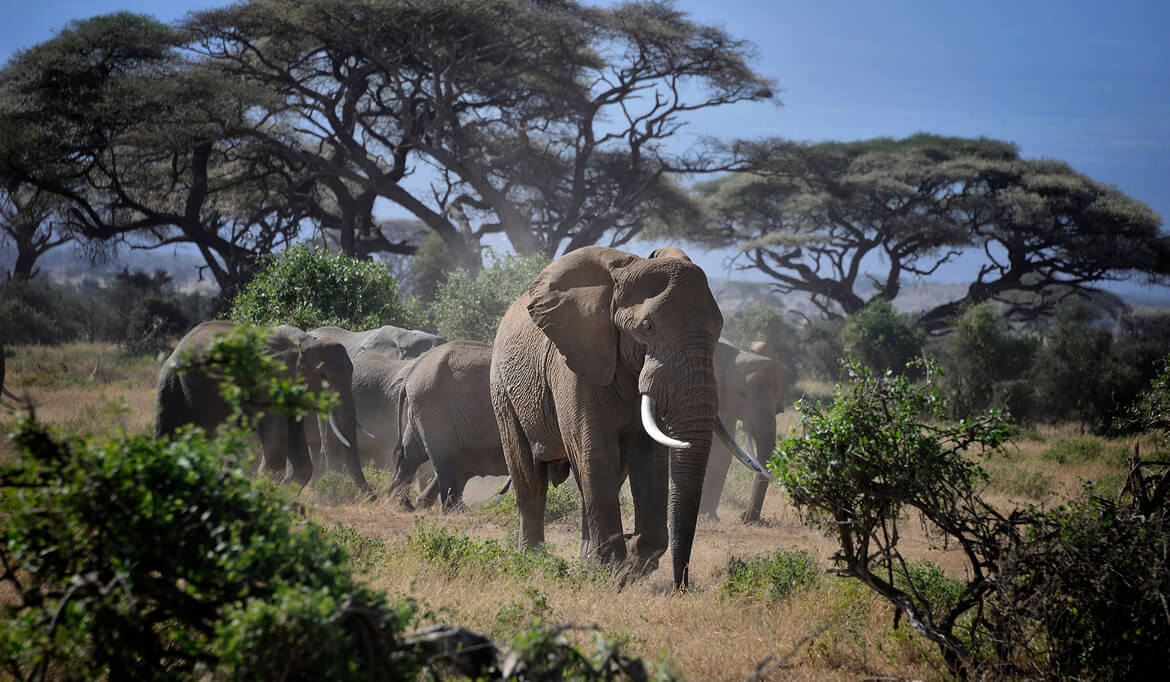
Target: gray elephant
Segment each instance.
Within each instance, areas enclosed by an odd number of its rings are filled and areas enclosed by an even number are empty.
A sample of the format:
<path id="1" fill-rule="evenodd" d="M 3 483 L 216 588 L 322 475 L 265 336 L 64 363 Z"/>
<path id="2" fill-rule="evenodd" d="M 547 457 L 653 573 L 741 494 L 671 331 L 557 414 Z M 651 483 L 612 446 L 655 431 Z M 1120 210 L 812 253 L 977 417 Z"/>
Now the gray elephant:
<path id="1" fill-rule="evenodd" d="M 323 440 L 330 455 L 346 463 L 346 469 L 362 491 L 370 493 L 369 486 L 362 472 L 356 444 L 356 422 L 352 390 L 352 364 L 342 345 L 318 338 L 294 327 L 281 325 L 272 329 L 266 345 L 266 353 L 285 363 L 289 378 L 304 382 L 309 389 L 316 392 L 326 389 L 339 393 L 339 404 L 317 427 L 325 432 Z M 178 358 L 189 350 L 198 353 L 220 335 L 229 333 L 237 327 L 229 322 L 214 321 L 201 323 L 185 335 L 166 362 L 159 374 L 155 434 L 159 437 L 171 434 L 182 425 L 192 424 L 211 431 L 227 420 L 231 410 L 219 392 L 217 378 L 196 370 L 181 374 L 173 370 Z M 312 477 L 312 465 L 304 435 L 306 428 L 302 421 L 288 415 L 266 414 L 257 421 L 257 429 L 263 457 L 259 467 L 284 477 L 288 463 L 292 465 L 292 477 L 303 486 Z"/>
<path id="2" fill-rule="evenodd" d="M 688 585 L 689 564 L 710 445 L 716 426 L 717 391 L 713 359 L 723 320 L 703 271 L 676 249 L 657 251 L 646 259 L 609 247 L 585 247 L 554 260 L 506 312 L 495 339 L 490 376 L 491 398 L 520 513 L 520 547 L 529 549 L 543 543 L 549 462 L 567 458 L 582 492 L 582 556 L 589 561 L 623 562 L 622 577 L 631 579 L 652 571 L 669 545 L 676 588 Z M 628 473 L 634 505 L 634 529 L 627 541 L 622 525 L 618 491 Z"/>
<path id="3" fill-rule="evenodd" d="M 752 444 L 751 451 L 758 457 L 767 457 L 775 445 L 777 433 L 775 415 L 783 411 L 788 383 L 782 365 L 761 341 L 752 345 L 753 351 L 743 351 L 721 338 L 715 353 L 715 374 L 718 387 L 720 421 L 732 430 L 740 421 Z M 714 518 L 727 475 L 732 454 L 721 442 L 712 447 L 704 483 L 700 513 Z M 748 506 L 742 517 L 745 521 L 758 521 L 769 482 L 768 477 L 757 474 Z"/>
<path id="4" fill-rule="evenodd" d="M 312 335 L 344 345 L 353 365 L 352 389 L 359 430 L 359 448 L 363 459 L 383 468 L 393 467 L 393 453 L 399 438 L 397 419 L 399 388 L 394 378 L 414 360 L 432 348 L 447 343 L 445 338 L 424 332 L 387 326 L 365 331 L 353 332 L 337 327 L 326 326 L 311 330 Z M 342 470 L 345 465 L 325 456 L 317 431 L 307 428 L 306 435 L 316 472 Z"/>
<path id="5" fill-rule="evenodd" d="M 394 454 L 394 482 L 390 489 L 390 498 L 409 509 L 408 492 L 419 466 L 429 459 L 434 467 L 436 479 L 419 500 L 420 506 L 427 506 L 439 495 L 445 510 L 460 504 L 464 488 L 471 477 L 508 474 L 490 397 L 489 380 L 492 346 L 472 341 L 455 341 L 429 351 L 413 362 L 401 379 L 398 420 L 401 437 Z"/>

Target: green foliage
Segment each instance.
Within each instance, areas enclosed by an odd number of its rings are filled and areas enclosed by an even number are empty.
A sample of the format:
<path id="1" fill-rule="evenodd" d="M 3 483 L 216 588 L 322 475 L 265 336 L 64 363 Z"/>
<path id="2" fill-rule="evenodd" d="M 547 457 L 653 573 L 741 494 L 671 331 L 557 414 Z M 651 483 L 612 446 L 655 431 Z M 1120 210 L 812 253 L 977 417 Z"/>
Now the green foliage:
<path id="1" fill-rule="evenodd" d="M 844 322 L 840 320 L 814 321 L 803 328 L 802 353 L 798 359 L 803 375 L 829 381 L 837 379 L 840 361 L 846 354 L 841 338 Z"/>
<path id="2" fill-rule="evenodd" d="M 125 344 L 127 351 L 134 355 L 154 354 L 169 350 L 172 340 L 181 337 L 192 325 L 175 299 L 156 297 L 147 297 L 137 301 L 130 310 L 126 329 Z"/>
<path id="3" fill-rule="evenodd" d="M 330 325 L 353 330 L 370 329 L 385 325 L 417 329 L 419 321 L 413 307 L 399 300 L 397 283 L 384 266 L 373 261 L 363 261 L 302 246 L 295 246 L 267 259 L 257 274 L 233 301 L 230 318 L 234 322 L 264 325 L 288 324 L 304 329 Z"/>
<path id="4" fill-rule="evenodd" d="M 945 612 L 955 606 L 962 595 L 965 584 L 961 580 L 948 576 L 937 563 L 926 560 L 907 563 L 905 572 L 896 575 L 896 585 L 907 592 L 918 595 L 921 600 L 941 612 Z"/>
<path id="5" fill-rule="evenodd" d="M 1008 408 L 1014 416 L 1024 412 L 1021 408 L 1028 407 L 1027 398 L 1013 382 L 1024 376 L 1030 369 L 1040 341 L 1032 336 L 1013 333 L 1007 321 L 991 303 L 974 306 L 957 323 L 952 332 L 943 343 L 943 354 L 948 371 L 945 383 L 954 401 L 955 416 L 967 417 L 989 408 Z"/>
<path id="6" fill-rule="evenodd" d="M 828 409 L 798 401 L 802 434 L 783 439 L 769 465 L 797 506 L 833 534 L 842 533 L 864 536 L 884 521 L 895 519 L 904 505 L 932 507 L 940 490 L 969 491 L 987 480 L 987 474 L 968 455 L 973 451 L 998 448 L 1008 436 L 1007 419 L 994 411 L 984 419 L 948 424 L 942 421 L 949 406 L 933 380 L 940 370 L 930 362 L 918 363 L 928 379 L 924 388 L 915 387 L 907 378 L 891 374 L 877 375 L 851 358 L 843 363 L 843 375 L 849 382 L 834 389 L 834 402 Z M 848 518 L 857 526 L 846 529 L 839 525 Z"/>
<path id="7" fill-rule="evenodd" d="M 477 541 L 455 530 L 418 518 L 413 524 L 407 537 L 407 545 L 426 561 L 443 569 L 450 577 L 505 576 L 522 579 L 537 578 L 572 581 L 604 581 L 609 579 L 608 573 L 569 562 L 545 548 L 527 552 L 521 552 L 507 548 L 494 539 Z"/>
<path id="8" fill-rule="evenodd" d="M 80 305 L 67 299 L 58 288 L 34 282 L 0 282 L 0 337 L 8 344 L 38 344 L 53 345 L 83 338 L 85 329 L 82 323 L 82 309 Z"/>
<path id="9" fill-rule="evenodd" d="M 439 286 L 430 312 L 433 324 L 438 334 L 449 339 L 475 340 L 490 344 L 494 341 L 499 322 L 508 308 L 531 283 L 550 261 L 542 255 L 520 255 L 508 254 L 502 259 L 497 259 L 474 275 L 461 268 L 449 272 L 445 281 Z"/>
<path id="10" fill-rule="evenodd" d="M 387 605 L 383 597 L 352 578 L 345 552 L 314 526 L 298 530 L 293 502 L 249 482 L 243 468 L 250 440 L 240 432 L 228 432 L 210 442 L 198 431 L 183 433 L 171 442 L 126 435 L 106 441 L 60 441 L 34 422 L 21 421 L 12 434 L 21 454 L 16 462 L 0 470 L 0 481 L 13 508 L 4 518 L 4 565 L 19 568 L 3 577 L 18 598 L 8 602 L 0 634 L 0 652 L 10 673 L 21 679 L 43 675 L 72 677 L 80 671 L 94 678 L 135 679 L 144 668 L 162 676 L 211 674 L 242 679 L 276 679 L 280 672 L 264 667 L 279 662 L 292 679 L 341 678 L 354 666 L 398 678 L 410 677 L 417 665 L 393 646 L 393 638 L 409 623 L 410 604 Z M 380 644 L 370 648 L 355 629 L 337 626 L 358 605 L 376 615 Z"/>
<path id="11" fill-rule="evenodd" d="M 566 521 L 571 522 L 581 518 L 581 495 L 575 486 L 566 482 L 557 486 L 550 486 L 547 493 L 545 519 L 546 523 L 558 521 Z M 503 521 L 510 520 L 516 521 L 519 517 L 517 502 L 514 490 L 509 490 L 499 501 L 489 505 L 485 505 L 476 512 L 481 515 Z"/>
<path id="12" fill-rule="evenodd" d="M 1166 355 L 1162 360 L 1156 376 L 1152 380 L 1148 389 L 1143 393 L 1138 402 L 1135 409 L 1137 421 L 1142 424 L 1144 428 L 1155 433 L 1160 447 L 1165 448 L 1170 448 L 1170 355 Z"/>
<path id="13" fill-rule="evenodd" d="M 1170 613 L 1166 609 L 1165 595 L 1170 594 L 1170 514 L 1165 504 L 1166 491 L 1156 492 L 1167 473 L 1164 467 L 1159 474 L 1145 478 L 1138 470 L 1121 496 L 1099 497 L 1090 489 L 1087 496 L 1042 515 L 1030 530 L 1028 541 L 1003 560 L 996 615 L 1004 625 L 1004 641 L 1009 643 L 1008 651 L 1019 663 L 1023 677 L 1049 676 L 1059 679 L 1091 679 L 1108 680 L 1157 679 L 1165 673 L 1165 653 L 1170 647 Z"/>
<path id="14" fill-rule="evenodd" d="M 733 556 L 729 559 L 724 578 L 720 585 L 720 593 L 730 596 L 743 596 L 780 601 L 797 592 L 811 588 L 820 582 L 823 570 L 817 557 L 807 550 L 798 549 L 786 550 L 781 549 L 770 555 L 742 558 Z"/>
<path id="15" fill-rule="evenodd" d="M 850 318 L 842 331 L 841 337 L 844 349 L 873 370 L 903 372 L 912 360 L 921 354 L 927 338 L 923 331 L 914 327 L 905 317 L 898 314 L 887 299 L 878 298 Z"/>
<path id="16" fill-rule="evenodd" d="M 955 673 L 968 669 L 976 652 L 969 646 L 974 637 L 959 638 L 954 630 L 961 616 L 982 602 L 991 585 L 985 576 L 1004 543 L 1013 538 L 1011 522 L 979 499 L 978 492 L 989 477 L 972 455 L 996 451 L 1010 434 L 1006 417 L 994 412 L 975 420 L 945 423 L 950 407 L 940 393 L 936 380 L 940 370 L 930 362 L 920 361 L 919 370 L 925 374 L 925 385 L 915 386 L 904 376 L 878 375 L 852 358 L 844 362 L 842 375 L 849 383 L 836 386 L 833 404 L 825 408 L 797 401 L 801 433 L 782 440 L 769 465 L 805 519 L 839 541 L 835 572 L 855 578 L 897 606 L 915 625 L 915 629 L 935 642 Z M 942 533 L 959 540 L 967 550 L 969 578 L 959 602 L 947 609 L 937 593 L 916 589 L 918 577 L 898 550 L 898 525 L 911 508 Z"/>

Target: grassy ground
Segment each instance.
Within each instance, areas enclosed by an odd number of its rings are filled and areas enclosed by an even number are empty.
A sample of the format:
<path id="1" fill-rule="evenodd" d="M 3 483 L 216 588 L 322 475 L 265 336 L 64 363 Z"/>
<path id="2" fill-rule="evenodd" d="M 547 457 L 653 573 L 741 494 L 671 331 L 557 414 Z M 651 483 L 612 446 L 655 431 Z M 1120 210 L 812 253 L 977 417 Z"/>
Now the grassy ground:
<path id="1" fill-rule="evenodd" d="M 893 629 L 893 609 L 853 582 L 823 575 L 834 548 L 830 541 L 802 524 L 777 488 L 768 493 L 761 524 L 745 526 L 736 519 L 746 504 L 751 481 L 746 471 L 735 466 L 716 521 L 701 521 L 694 545 L 692 576 L 698 588 L 687 594 L 672 594 L 668 559 L 646 580 L 620 591 L 603 571 L 579 565 L 580 510 L 576 490 L 570 487 L 550 495 L 557 517 L 547 531 L 551 556 L 523 563 L 503 549 L 514 544 L 518 526 L 512 498 L 488 509 L 476 505 L 492 494 L 498 481 L 479 481 L 468 493 L 471 509 L 444 515 L 431 511 L 404 514 L 384 502 L 359 504 L 349 480 L 329 474 L 301 493 L 309 517 L 329 527 L 350 546 L 356 565 L 378 588 L 415 597 L 435 622 L 455 622 L 505 641 L 535 619 L 581 627 L 569 635 L 583 642 L 594 638 L 593 626 L 625 642 L 627 650 L 694 680 L 745 679 L 768 657 L 783 667 L 772 668 L 774 680 L 838 680 L 875 676 L 930 679 L 947 677 L 937 650 L 906 628 Z M 157 358 L 129 359 L 114 346 L 78 344 L 63 347 L 9 347 L 7 386 L 16 393 L 30 395 L 38 417 L 68 435 L 151 430 Z M 1054 504 L 1079 491 L 1084 478 L 1116 486 L 1132 443 L 1087 437 L 1071 426 L 1026 432 L 1003 457 L 987 463 L 992 480 L 986 495 L 997 505 Z M 940 549 L 912 523 L 906 523 L 901 547 L 912 558 L 931 561 L 960 578 L 961 557 Z M 778 567 L 769 584 L 742 590 L 728 571 L 754 559 Z M 371 469 L 368 477 L 380 490 L 389 485 L 389 473 Z M 796 417 L 790 410 L 779 417 L 784 434 Z M 0 411 L 0 428 L 11 421 L 13 415 Z"/>

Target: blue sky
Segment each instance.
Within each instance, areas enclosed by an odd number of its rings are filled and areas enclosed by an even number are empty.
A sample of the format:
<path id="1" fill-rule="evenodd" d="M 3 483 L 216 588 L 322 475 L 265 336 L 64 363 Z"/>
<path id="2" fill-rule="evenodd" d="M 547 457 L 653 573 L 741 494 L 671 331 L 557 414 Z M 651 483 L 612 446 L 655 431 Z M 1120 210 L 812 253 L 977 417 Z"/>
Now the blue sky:
<path id="1" fill-rule="evenodd" d="M 959 136 L 985 136 L 1016 142 L 1024 156 L 1061 159 L 1094 179 L 1113 184 L 1170 219 L 1170 3 L 1165 0 L 990 0 L 960 3 L 919 0 L 848 1 L 684 0 L 677 4 L 700 21 L 723 25 L 732 35 L 754 42 L 758 50 L 757 70 L 779 81 L 783 106 L 742 105 L 696 117 L 686 133 L 749 137 L 776 135 L 799 140 L 850 140 L 881 136 L 901 137 L 920 131 Z M 69 20 L 125 8 L 171 21 L 192 10 L 227 4 L 208 0 L 112 0 L 77 1 L 45 0 L 10 9 L 0 30 L 0 59 L 50 37 Z M 725 252 L 699 256 L 707 271 L 722 275 Z M 961 264 L 940 279 L 962 280 Z"/>

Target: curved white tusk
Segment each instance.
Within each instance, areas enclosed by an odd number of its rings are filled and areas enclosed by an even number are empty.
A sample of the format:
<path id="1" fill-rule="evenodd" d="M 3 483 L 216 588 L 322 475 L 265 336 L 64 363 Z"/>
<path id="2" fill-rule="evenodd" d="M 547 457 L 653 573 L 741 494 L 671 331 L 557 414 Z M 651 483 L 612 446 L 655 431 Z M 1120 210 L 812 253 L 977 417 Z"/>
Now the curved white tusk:
<path id="1" fill-rule="evenodd" d="M 351 448 L 352 445 L 342 434 L 334 419 L 332 413 L 329 417 L 328 422 L 334 434 L 345 448 Z"/>
<path id="2" fill-rule="evenodd" d="M 691 447 L 690 443 L 674 439 L 663 433 L 656 423 L 654 414 L 655 408 L 653 399 L 647 394 L 642 394 L 641 409 L 641 419 L 643 427 L 647 434 L 657 442 L 670 448 L 681 449 L 686 449 Z"/>
<path id="3" fill-rule="evenodd" d="M 725 425 L 717 416 L 715 429 L 716 433 L 738 459 L 749 469 L 774 481 L 774 477 L 758 460 L 747 453 L 737 444 Z"/>
<path id="4" fill-rule="evenodd" d="M 357 426 L 363 434 L 371 439 L 376 440 L 377 438 L 373 433 L 368 430 L 359 422 Z"/>

